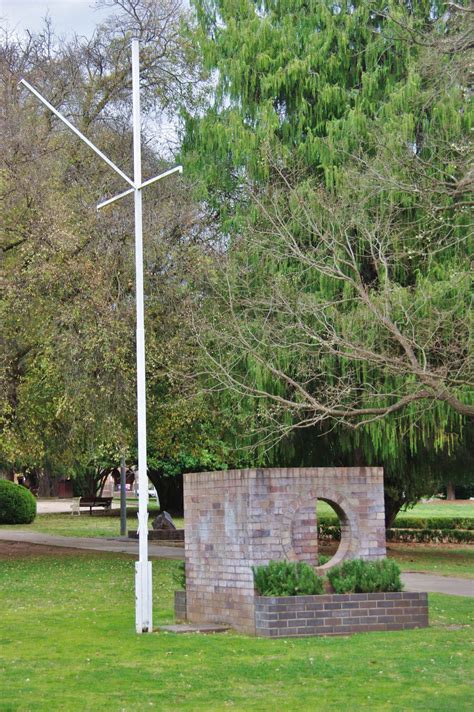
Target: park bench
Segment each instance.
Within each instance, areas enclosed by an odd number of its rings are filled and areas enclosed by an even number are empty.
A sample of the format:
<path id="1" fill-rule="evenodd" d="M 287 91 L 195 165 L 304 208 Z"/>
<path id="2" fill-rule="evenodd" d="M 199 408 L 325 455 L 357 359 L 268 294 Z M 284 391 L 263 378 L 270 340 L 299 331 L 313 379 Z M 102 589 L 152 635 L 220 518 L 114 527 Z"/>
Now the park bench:
<path id="1" fill-rule="evenodd" d="M 89 512 L 92 513 L 92 508 L 102 508 L 106 510 L 110 510 L 112 505 L 112 497 L 81 497 L 79 501 L 79 508 L 89 508 Z"/>

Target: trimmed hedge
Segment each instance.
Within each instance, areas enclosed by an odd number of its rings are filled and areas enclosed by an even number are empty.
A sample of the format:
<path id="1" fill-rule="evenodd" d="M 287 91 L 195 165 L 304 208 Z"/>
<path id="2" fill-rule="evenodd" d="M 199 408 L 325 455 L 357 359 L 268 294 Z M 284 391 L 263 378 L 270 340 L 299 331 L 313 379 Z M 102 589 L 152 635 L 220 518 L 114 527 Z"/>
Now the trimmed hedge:
<path id="1" fill-rule="evenodd" d="M 450 517 L 448 518 L 414 518 L 398 516 L 392 525 L 393 529 L 424 529 L 443 530 L 447 529 L 452 530 L 474 530 L 474 518 L 465 517 L 461 518 Z"/>
<path id="2" fill-rule="evenodd" d="M 393 528 L 386 530 L 386 541 L 392 542 L 431 543 L 429 542 L 448 543 L 474 543 L 474 531 L 470 530 L 450 529 L 405 529 Z"/>
<path id="3" fill-rule="evenodd" d="M 36 501 L 34 497 L 27 488 L 6 480 L 0 480 L 0 524 L 29 524 L 35 519 L 36 513 Z"/>
<path id="4" fill-rule="evenodd" d="M 414 529 L 451 529 L 474 530 L 474 517 L 409 517 L 401 515 L 397 517 L 391 528 Z M 330 527 L 339 526 L 339 521 L 336 515 L 325 514 L 318 516 L 318 526 L 326 526 Z"/>
<path id="5" fill-rule="evenodd" d="M 404 588 L 400 578 L 400 570 L 397 564 L 392 560 L 368 561 L 356 559 L 348 561 L 328 571 L 327 577 L 336 594 L 357 593 L 398 592 Z"/>
<path id="6" fill-rule="evenodd" d="M 316 574 L 312 567 L 304 562 L 270 561 L 268 565 L 256 566 L 252 567 L 254 577 L 255 587 L 259 595 L 266 596 L 285 596 L 308 595 L 317 595 L 322 593 L 324 585 L 323 579 Z"/>
<path id="7" fill-rule="evenodd" d="M 391 528 L 386 530 L 386 540 L 393 542 L 399 541 L 403 542 L 426 543 L 432 542 L 455 543 L 474 543 L 474 518 L 457 518 L 453 517 L 447 518 L 412 518 L 403 516 L 397 518 Z M 339 541 L 341 536 L 340 527 L 337 517 L 329 515 L 318 516 L 318 534 L 321 539 Z"/>

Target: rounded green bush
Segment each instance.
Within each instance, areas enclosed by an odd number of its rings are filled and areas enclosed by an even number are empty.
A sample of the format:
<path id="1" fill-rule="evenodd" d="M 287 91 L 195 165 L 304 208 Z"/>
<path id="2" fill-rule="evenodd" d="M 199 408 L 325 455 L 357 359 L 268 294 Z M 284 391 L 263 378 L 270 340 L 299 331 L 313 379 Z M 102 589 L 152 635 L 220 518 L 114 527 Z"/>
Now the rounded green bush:
<path id="1" fill-rule="evenodd" d="M 268 565 L 252 567 L 253 569 L 255 587 L 259 595 L 266 596 L 279 596 L 318 595 L 322 593 L 324 585 L 323 579 L 316 574 L 313 568 L 304 562 L 270 561 Z"/>
<path id="2" fill-rule="evenodd" d="M 6 480 L 0 480 L 0 524 L 26 524 L 30 523 L 35 519 L 36 513 L 36 501 L 34 497 L 27 488 Z"/>
<path id="3" fill-rule="evenodd" d="M 403 587 L 400 577 L 400 570 L 395 561 L 387 559 L 372 561 L 356 559 L 346 561 L 341 565 L 329 570 L 327 576 L 336 594 L 355 593 L 386 592 L 393 592 L 402 591 Z"/>

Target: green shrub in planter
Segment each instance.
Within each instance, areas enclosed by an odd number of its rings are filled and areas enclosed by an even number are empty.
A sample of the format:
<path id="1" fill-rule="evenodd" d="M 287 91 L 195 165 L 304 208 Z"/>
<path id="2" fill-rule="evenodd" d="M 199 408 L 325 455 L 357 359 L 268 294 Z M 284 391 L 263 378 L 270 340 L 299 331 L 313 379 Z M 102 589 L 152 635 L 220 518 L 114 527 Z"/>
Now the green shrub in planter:
<path id="1" fill-rule="evenodd" d="M 281 596 L 312 595 L 321 594 L 323 591 L 323 581 L 308 564 L 302 562 L 270 561 L 268 565 L 252 567 L 254 576 L 255 587 L 258 593 L 263 596 Z"/>
<path id="2" fill-rule="evenodd" d="M 29 490 L 22 486 L 6 480 L 0 480 L 0 524 L 28 524 L 32 522 L 36 515 L 36 500 Z"/>
<path id="3" fill-rule="evenodd" d="M 400 570 L 397 564 L 392 560 L 385 559 L 378 561 L 351 560 L 329 570 L 327 576 L 335 592 L 339 594 L 351 593 L 392 592 L 401 591 L 403 587 L 400 577 Z"/>

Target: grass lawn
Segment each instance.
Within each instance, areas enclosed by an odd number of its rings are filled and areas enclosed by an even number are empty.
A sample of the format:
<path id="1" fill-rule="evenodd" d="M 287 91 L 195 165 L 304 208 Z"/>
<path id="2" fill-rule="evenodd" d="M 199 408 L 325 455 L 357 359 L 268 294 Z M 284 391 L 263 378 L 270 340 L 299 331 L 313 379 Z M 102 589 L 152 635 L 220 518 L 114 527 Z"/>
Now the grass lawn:
<path id="1" fill-rule="evenodd" d="M 404 632 L 360 634 L 347 638 L 313 638 L 275 641 L 251 638 L 231 633 L 210 636 L 161 634 L 136 635 L 134 631 L 134 561 L 126 557 L 70 553 L 62 556 L 30 556 L 0 561 L 0 602 L 2 617 L 0 632 L 0 711 L 70 711 L 172 709 L 178 712 L 234 710 L 267 712 L 302 710 L 329 712 L 360 710 L 404 712 L 414 710 L 457 711 L 470 709 L 472 698 L 469 644 L 472 639 L 473 599 L 438 595 L 430 596 L 431 628 Z M 156 561 L 154 565 L 154 608 L 156 622 L 172 621 L 172 572 L 176 562 Z"/>
<path id="2" fill-rule="evenodd" d="M 389 543 L 387 547 L 387 556 L 396 560 L 402 571 L 428 572 L 438 574 L 474 578 L 474 546 L 442 545 L 405 544 Z"/>
<path id="3" fill-rule="evenodd" d="M 451 517 L 456 518 L 469 517 L 474 518 L 474 501 L 467 500 L 459 501 L 455 504 L 447 501 L 440 500 L 427 503 L 421 503 L 405 511 L 400 512 L 400 516 L 404 517 L 447 518 Z"/>

